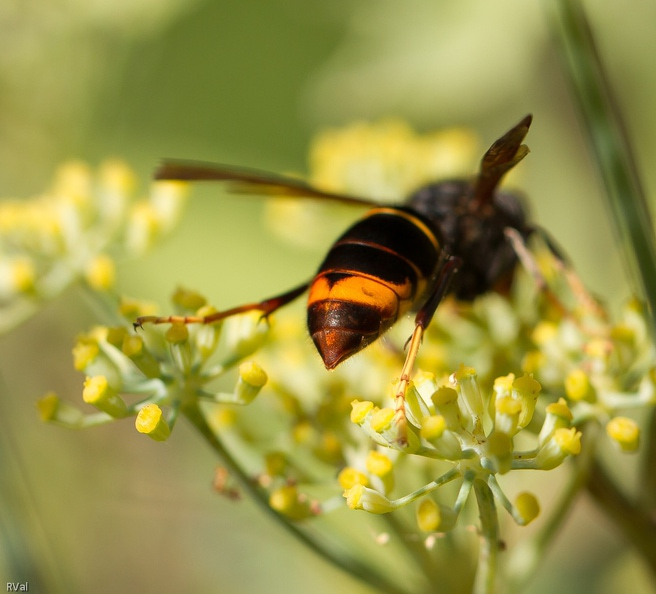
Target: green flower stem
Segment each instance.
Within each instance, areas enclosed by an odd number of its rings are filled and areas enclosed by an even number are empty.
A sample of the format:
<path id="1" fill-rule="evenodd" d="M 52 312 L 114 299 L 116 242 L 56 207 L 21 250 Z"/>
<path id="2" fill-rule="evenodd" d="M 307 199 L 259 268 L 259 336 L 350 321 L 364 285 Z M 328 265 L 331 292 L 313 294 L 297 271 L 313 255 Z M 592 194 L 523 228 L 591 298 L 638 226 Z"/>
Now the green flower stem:
<path id="1" fill-rule="evenodd" d="M 487 483 L 480 478 L 476 478 L 473 483 L 473 487 L 477 500 L 479 511 L 481 535 L 478 565 L 473 592 L 477 594 L 492 594 L 495 590 L 495 584 L 498 566 L 499 539 L 499 523 L 493 494 Z"/>
<path id="2" fill-rule="evenodd" d="M 502 505 L 506 510 L 515 520 L 518 524 L 521 522 L 521 518 L 518 518 L 516 511 L 513 505 L 504 493 L 494 475 L 491 475 L 488 480 L 488 484 L 492 492 L 496 498 Z"/>
<path id="3" fill-rule="evenodd" d="M 656 310 L 656 242 L 647 200 L 637 172 L 626 128 L 600 56 L 588 21 L 580 0 L 559 0 L 548 2 L 551 15 L 551 26 L 554 38 L 559 47 L 562 66 L 569 80 L 573 95 L 584 123 L 589 142 L 606 190 L 606 196 L 618 236 L 624 244 L 625 258 L 635 276 L 641 283 L 644 295 L 650 306 L 652 335 L 656 336 L 653 317 Z"/>
<path id="4" fill-rule="evenodd" d="M 603 510 L 621 528 L 622 532 L 634 546 L 648 566 L 656 580 L 656 523 L 653 512 L 638 506 L 619 491 L 616 485 L 597 461 L 593 461 L 590 471 L 587 487 L 588 491 Z"/>
<path id="5" fill-rule="evenodd" d="M 392 502 L 396 507 L 400 508 L 418 499 L 453 480 L 461 476 L 461 473 L 459 467 L 454 467 L 438 478 L 425 485 L 419 489 L 409 494 L 394 500 Z"/>
<path id="6" fill-rule="evenodd" d="M 107 413 L 101 412 L 84 415 L 78 426 L 68 428 L 85 429 L 92 427 L 99 426 L 111 423 L 115 421 L 116 419 Z"/>
<path id="7" fill-rule="evenodd" d="M 403 594 L 403 591 L 387 580 L 382 575 L 372 572 L 370 567 L 362 564 L 353 558 L 341 555 L 309 537 L 297 526 L 283 517 L 269 506 L 268 498 L 265 492 L 257 487 L 243 471 L 211 429 L 200 409 L 196 403 L 189 403 L 181 411 L 184 415 L 221 459 L 221 463 L 225 466 L 232 476 L 238 479 L 242 488 L 246 491 L 265 513 L 310 549 L 343 571 L 347 572 L 364 583 L 375 588 L 381 592 L 392 594 Z"/>
<path id="8" fill-rule="evenodd" d="M 459 491 L 456 501 L 454 505 L 454 511 L 459 515 L 463 508 L 470 494 L 473 484 L 473 478 L 470 473 L 466 473 L 463 478 L 463 482 Z"/>
<path id="9" fill-rule="evenodd" d="M 586 427 L 586 434 L 581 453 L 572 460 L 575 464 L 569 481 L 561 492 L 559 499 L 548 518 L 541 518 L 540 523 L 542 527 L 534 536 L 517 543 L 514 549 L 510 552 L 507 567 L 507 592 L 519 592 L 523 591 L 527 582 L 534 577 L 539 566 L 543 561 L 547 550 L 569 514 L 573 508 L 574 500 L 585 486 L 589 476 L 595 450 L 595 442 L 600 429 L 596 423 L 589 423 Z"/>

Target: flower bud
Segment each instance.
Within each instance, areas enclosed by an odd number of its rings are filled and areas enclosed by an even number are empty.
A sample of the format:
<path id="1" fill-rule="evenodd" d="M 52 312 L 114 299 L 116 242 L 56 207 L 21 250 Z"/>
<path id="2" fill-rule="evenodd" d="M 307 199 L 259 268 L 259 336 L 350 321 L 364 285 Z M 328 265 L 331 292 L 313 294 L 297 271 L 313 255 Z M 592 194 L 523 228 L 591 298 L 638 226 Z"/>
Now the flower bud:
<path id="1" fill-rule="evenodd" d="M 165 335 L 166 341 L 172 344 L 177 344 L 182 343 L 188 340 L 189 336 L 189 330 L 186 324 L 175 322 L 177 323 L 172 323 L 166 331 Z"/>
<path id="2" fill-rule="evenodd" d="M 547 358 L 543 352 L 536 350 L 532 350 L 525 353 L 522 361 L 521 368 L 524 373 L 531 374 L 539 372 L 544 366 Z"/>
<path id="3" fill-rule="evenodd" d="M 293 520 L 302 520 L 308 518 L 313 514 L 310 504 L 306 498 L 298 492 L 296 486 L 292 485 L 286 485 L 273 491 L 269 498 L 269 503 L 270 507 L 285 516 Z"/>
<path id="4" fill-rule="evenodd" d="M 338 476 L 338 482 L 341 488 L 345 490 L 345 491 L 350 489 L 356 485 L 362 485 L 367 486 L 369 483 L 367 475 L 353 467 L 347 466 L 341 470 Z"/>
<path id="5" fill-rule="evenodd" d="M 171 431 L 169 426 L 163 416 L 162 410 L 155 404 L 148 404 L 141 409 L 138 414 L 135 423 L 135 427 L 139 432 L 147 435 L 156 441 L 166 441 L 170 436 Z"/>
<path id="6" fill-rule="evenodd" d="M 125 319 L 131 321 L 140 316 L 156 315 L 158 309 L 155 303 L 127 298 L 122 296 L 119 305 L 119 314 Z"/>
<path id="7" fill-rule="evenodd" d="M 546 412 L 545 420 L 538 436 L 538 443 L 541 446 L 552 436 L 555 430 L 562 428 L 569 428 L 572 422 L 573 416 L 564 398 L 560 398 L 558 402 L 547 405 L 545 412 Z"/>
<path id="8" fill-rule="evenodd" d="M 84 371 L 97 357 L 100 351 L 97 340 L 89 336 L 79 336 L 72 351 L 74 368 L 79 371 Z"/>
<path id="9" fill-rule="evenodd" d="M 347 501 L 347 505 L 350 509 L 357 510 L 362 510 L 376 514 L 382 514 L 392 512 L 396 507 L 389 499 L 380 493 L 361 484 L 357 484 L 346 490 L 343 495 Z"/>
<path id="10" fill-rule="evenodd" d="M 625 452 L 633 452 L 637 450 L 639 446 L 640 430 L 636 422 L 630 418 L 624 417 L 615 417 L 607 423 L 606 428 L 607 434 L 620 449 Z"/>
<path id="11" fill-rule="evenodd" d="M 366 458 L 365 465 L 372 478 L 372 485 L 384 493 L 388 493 L 392 491 L 394 487 L 393 461 L 385 454 L 375 450 L 371 450 Z"/>
<path id="12" fill-rule="evenodd" d="M 140 335 L 130 334 L 126 332 L 123 337 L 121 347 L 123 354 L 127 356 L 144 375 L 149 378 L 159 377 L 161 374 L 160 365 L 156 358 L 145 348 L 143 339 Z"/>
<path id="13" fill-rule="evenodd" d="M 523 526 L 527 525 L 535 519 L 540 514 L 540 507 L 537 498 L 532 494 L 528 492 L 523 492 L 519 494 L 515 500 L 514 508 L 517 514 L 518 523 Z"/>
<path id="14" fill-rule="evenodd" d="M 207 304 L 207 299 L 198 292 L 178 287 L 171 298 L 174 305 L 179 307 L 184 310 L 194 312 L 195 312 Z"/>
<path id="15" fill-rule="evenodd" d="M 517 434 L 520 415 L 522 411 L 522 405 L 520 401 L 510 396 L 504 396 L 495 400 L 495 418 L 494 423 L 495 431 L 499 431 L 510 436 Z"/>
<path id="16" fill-rule="evenodd" d="M 446 429 L 446 423 L 445 418 L 441 415 L 433 415 L 423 418 L 420 430 L 420 436 L 424 439 L 430 441 L 438 439 L 441 437 Z"/>
<path id="17" fill-rule="evenodd" d="M 355 424 L 362 425 L 365 421 L 367 417 L 372 411 L 374 407 L 373 403 L 369 401 L 362 401 L 354 400 L 351 402 L 352 410 L 350 416 L 350 420 Z"/>
<path id="18" fill-rule="evenodd" d="M 450 530 L 454 527 L 457 520 L 457 515 L 455 511 L 450 508 L 437 503 L 432 499 L 425 497 L 418 506 L 416 512 L 416 519 L 419 529 L 424 532 L 445 532 Z"/>
<path id="19" fill-rule="evenodd" d="M 365 463 L 368 471 L 372 474 L 379 477 L 383 477 L 391 473 L 393 469 L 393 464 L 390 458 L 383 453 L 375 450 L 371 450 L 368 455 Z"/>
<path id="20" fill-rule="evenodd" d="M 456 434 L 452 431 L 446 428 L 446 422 L 443 416 L 439 415 L 432 415 L 423 419 L 420 431 L 420 436 L 431 444 L 441 457 L 448 460 L 458 460 L 462 458 L 462 446 Z"/>
<path id="21" fill-rule="evenodd" d="M 0 298 L 10 299 L 14 297 L 18 294 L 23 294 L 33 290 L 36 279 L 36 271 L 32 259 L 27 256 L 21 256 L 10 258 L 4 257 L 0 262 Z"/>
<path id="22" fill-rule="evenodd" d="M 581 369 L 575 369 L 570 371 L 566 377 L 564 383 L 566 395 L 570 400 L 577 401 L 584 400 L 588 402 L 596 402 L 596 394 L 594 388 L 591 384 L 588 375 Z"/>
<path id="23" fill-rule="evenodd" d="M 521 428 L 525 428 L 532 419 L 538 397 L 541 390 L 541 385 L 529 375 L 524 375 L 513 382 L 513 396 L 521 402 L 522 406 L 522 411 L 519 416 L 518 425 Z"/>
<path id="24" fill-rule="evenodd" d="M 578 455 L 581 450 L 581 433 L 573 427 L 569 429 L 564 428 L 556 429 L 548 441 L 541 448 L 536 456 L 534 463 L 536 469 L 545 470 L 550 470 L 558 466 L 569 456 Z"/>
<path id="25" fill-rule="evenodd" d="M 98 254 L 88 263 L 84 272 L 87 283 L 93 289 L 97 291 L 106 291 L 114 287 L 116 276 L 116 269 L 115 264 L 112 258 L 105 254 Z"/>
<path id="26" fill-rule="evenodd" d="M 365 431 L 377 444 L 396 449 L 401 449 L 407 453 L 413 453 L 420 447 L 420 441 L 416 429 L 411 423 L 407 423 L 405 418 L 402 423 L 397 423 L 397 416 L 394 408 L 381 408 L 373 407 L 370 412 L 366 415 L 365 421 L 360 425 Z"/>
<path id="27" fill-rule="evenodd" d="M 558 326 L 554 322 L 542 321 L 537 324 L 532 333 L 531 338 L 536 345 L 543 347 L 548 343 L 556 339 L 558 335 Z"/>
<path id="28" fill-rule="evenodd" d="M 106 376 L 95 376 L 93 377 L 87 377 L 84 383 L 83 396 L 84 401 L 91 405 L 115 418 L 120 418 L 126 416 L 127 412 L 127 406 L 123 400 L 108 384 Z"/>
<path id="29" fill-rule="evenodd" d="M 268 378 L 266 373 L 256 362 L 250 361 L 241 364 L 239 368 L 239 377 L 234 391 L 235 397 L 235 402 L 239 404 L 248 404 L 258 395 L 262 388 L 266 383 Z"/>
<path id="30" fill-rule="evenodd" d="M 236 426 L 238 418 L 237 412 L 231 407 L 213 407 L 213 412 L 208 416 L 208 420 L 210 423 L 213 430 L 217 432 L 227 433 Z"/>
<path id="31" fill-rule="evenodd" d="M 327 429 L 320 433 L 318 444 L 312 451 L 317 457 L 321 461 L 334 466 L 344 463 L 344 450 L 342 438 L 342 434 Z"/>
<path id="32" fill-rule="evenodd" d="M 70 428 L 77 428 L 82 424 L 84 417 L 84 413 L 74 406 L 67 402 L 60 399 L 56 394 L 51 392 L 42 397 L 37 403 L 37 408 L 42 421 L 57 423 Z"/>
<path id="33" fill-rule="evenodd" d="M 458 393 L 452 388 L 444 386 L 439 388 L 432 394 L 431 399 L 434 405 L 436 412 L 440 414 L 446 421 L 446 427 L 454 431 L 459 431 L 463 428 L 461 412 L 458 402 Z"/>
<path id="34" fill-rule="evenodd" d="M 126 231 L 126 245 L 128 250 L 137 254 L 142 254 L 152 247 L 159 237 L 161 233 L 161 226 L 156 212 L 152 205 L 146 201 L 140 201 L 132 205 Z"/>
<path id="35" fill-rule="evenodd" d="M 305 448 L 311 449 L 317 442 L 319 438 L 319 430 L 311 423 L 309 419 L 302 419 L 293 425 L 291 433 L 294 443 Z"/>
<path id="36" fill-rule="evenodd" d="M 374 432 L 380 433 L 390 428 L 395 416 L 395 411 L 391 408 L 383 408 L 372 412 L 370 420 L 370 425 Z"/>
<path id="37" fill-rule="evenodd" d="M 467 429 L 476 432 L 481 430 L 481 422 L 484 412 L 483 402 L 479 387 L 476 378 L 476 372 L 473 368 L 462 365 L 454 375 L 462 401 L 468 412 L 467 419 Z"/>
<path id="38" fill-rule="evenodd" d="M 120 358 L 112 358 L 104 351 L 109 341 L 105 338 L 110 334 L 109 329 L 102 327 L 98 327 L 88 334 L 78 336 L 76 343 L 72 350 L 73 359 L 73 363 L 76 370 L 84 372 L 88 376 L 104 376 L 107 380 L 108 384 L 112 386 L 120 386 L 122 382 L 122 372 L 119 368 Z"/>
<path id="39" fill-rule="evenodd" d="M 82 203 L 88 199 L 92 192 L 93 175 L 89 166 L 82 161 L 76 160 L 71 160 L 60 165 L 57 169 L 53 186 L 53 192 L 58 195 L 65 196 L 78 203 Z"/>
<path id="40" fill-rule="evenodd" d="M 498 377 L 494 380 L 493 391 L 494 389 L 495 401 L 503 397 L 512 395 L 513 383 L 515 380 L 515 375 L 511 373 L 506 376 L 502 376 Z"/>

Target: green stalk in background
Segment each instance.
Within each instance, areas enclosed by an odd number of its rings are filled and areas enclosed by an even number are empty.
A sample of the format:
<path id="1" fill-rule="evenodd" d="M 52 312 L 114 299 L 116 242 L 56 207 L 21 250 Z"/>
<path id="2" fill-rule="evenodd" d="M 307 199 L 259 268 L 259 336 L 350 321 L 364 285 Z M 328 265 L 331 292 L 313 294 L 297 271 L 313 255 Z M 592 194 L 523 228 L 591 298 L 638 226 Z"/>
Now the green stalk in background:
<path id="1" fill-rule="evenodd" d="M 603 64 L 587 17 L 579 0 L 557 0 L 550 4 L 552 11 L 551 26 L 555 41 L 560 51 L 561 62 L 585 128 L 585 132 L 606 190 L 605 194 L 616 230 L 625 254 L 625 259 L 636 279 L 641 283 L 644 297 L 650 306 L 652 335 L 656 335 L 653 316 L 656 309 L 656 243 L 650 211 L 636 167 L 632 149 L 626 128 Z"/>
<path id="2" fill-rule="evenodd" d="M 590 146 L 606 190 L 605 196 L 625 255 L 625 260 L 642 287 L 643 295 L 649 307 L 652 338 L 656 336 L 654 317 L 656 298 L 656 243 L 650 210 L 636 166 L 636 162 L 623 118 L 609 81 L 588 20 L 580 0 L 558 0 L 550 4 L 552 33 L 560 52 L 561 61 L 582 119 Z M 656 455 L 656 417 L 652 411 L 649 432 L 645 432 L 645 454 L 641 471 L 641 483 L 636 497 L 626 496 L 616 483 L 609 479 L 604 469 L 598 462 L 593 464 L 587 486 L 589 491 L 606 514 L 614 520 L 627 539 L 632 543 L 656 577 L 656 558 L 653 552 L 653 536 L 656 532 L 656 523 L 649 520 L 656 501 Z"/>

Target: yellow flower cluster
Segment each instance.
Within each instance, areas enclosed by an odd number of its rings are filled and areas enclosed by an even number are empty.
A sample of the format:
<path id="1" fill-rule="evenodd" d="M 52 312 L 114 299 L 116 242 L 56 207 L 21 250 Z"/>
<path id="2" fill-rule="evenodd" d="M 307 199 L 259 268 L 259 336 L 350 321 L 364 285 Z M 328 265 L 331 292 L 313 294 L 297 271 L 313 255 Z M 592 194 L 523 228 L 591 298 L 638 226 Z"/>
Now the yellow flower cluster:
<path id="1" fill-rule="evenodd" d="M 373 124 L 358 122 L 343 128 L 326 130 L 315 138 L 311 148 L 310 159 L 311 181 L 318 186 L 333 191 L 370 197 L 379 201 L 399 201 L 423 184 L 436 180 L 469 176 L 480 151 L 478 138 L 468 129 L 455 128 L 423 135 L 417 133 L 402 120 L 388 120 Z"/>
<path id="2" fill-rule="evenodd" d="M 189 407 L 196 409 L 201 403 L 248 404 L 255 398 L 267 381 L 267 375 L 259 365 L 245 359 L 263 343 L 267 330 L 256 315 L 244 315 L 210 326 L 188 327 L 179 323 L 169 326 L 149 326 L 137 332 L 131 325 L 137 314 L 153 313 L 149 305 L 124 302 L 121 313 L 126 325 L 114 327 L 98 327 L 79 337 L 73 349 L 73 361 L 76 369 L 87 375 L 82 394 L 84 401 L 96 409 L 96 413 L 86 413 L 51 392 L 39 402 L 39 411 L 44 420 L 70 427 L 88 427 L 132 416 L 137 430 L 157 441 L 164 441 L 168 438 L 179 414 Z M 207 307 L 204 299 L 195 293 L 178 290 L 174 296 L 174 303 L 182 313 L 194 313 Z M 231 392 L 213 388 L 212 384 L 233 368 L 237 368 L 237 379 Z M 186 309 L 191 303 L 197 310 Z"/>
<path id="3" fill-rule="evenodd" d="M 147 197 L 135 199 L 136 175 L 121 161 L 106 161 L 95 173 L 86 164 L 75 161 L 61 166 L 57 172 L 52 187 L 41 195 L 26 200 L 8 199 L 0 203 L 0 332 L 13 327 L 36 310 L 39 303 L 55 296 L 75 280 L 82 279 L 95 291 L 107 291 L 113 289 L 116 277 L 115 257 L 125 255 L 139 255 L 162 235 L 170 231 L 180 217 L 185 195 L 182 185 L 168 182 L 153 184 Z"/>

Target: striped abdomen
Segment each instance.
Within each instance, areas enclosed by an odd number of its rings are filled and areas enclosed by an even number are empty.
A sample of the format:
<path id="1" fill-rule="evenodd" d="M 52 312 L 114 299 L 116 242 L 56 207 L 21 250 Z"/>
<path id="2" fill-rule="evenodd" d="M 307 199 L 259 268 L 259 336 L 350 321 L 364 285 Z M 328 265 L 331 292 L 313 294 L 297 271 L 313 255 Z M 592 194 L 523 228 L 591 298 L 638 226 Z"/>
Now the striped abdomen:
<path id="1" fill-rule="evenodd" d="M 407 208 L 375 208 L 344 233 L 331 248 L 310 287 L 308 303 L 308 329 L 326 367 L 331 369 L 375 340 L 384 332 L 420 298 L 438 263 L 440 247 L 436 232 L 427 221 Z"/>

